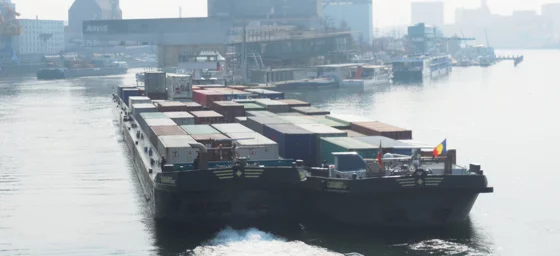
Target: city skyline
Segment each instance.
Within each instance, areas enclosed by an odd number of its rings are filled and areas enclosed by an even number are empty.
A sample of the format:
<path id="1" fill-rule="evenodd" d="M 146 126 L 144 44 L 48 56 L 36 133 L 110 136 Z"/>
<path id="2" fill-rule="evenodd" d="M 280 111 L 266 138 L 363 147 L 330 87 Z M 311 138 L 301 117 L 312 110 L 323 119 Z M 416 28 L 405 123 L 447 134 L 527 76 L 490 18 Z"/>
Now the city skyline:
<path id="1" fill-rule="evenodd" d="M 121 0 L 120 4 L 123 11 L 123 18 L 128 19 L 157 18 L 170 18 L 179 17 L 179 7 L 182 6 L 182 17 L 205 17 L 207 12 L 206 0 L 159 0 L 157 3 L 157 8 L 154 8 L 154 2 L 145 0 Z M 373 14 L 374 26 L 380 28 L 410 24 L 411 17 L 410 16 L 411 2 L 427 2 L 425 1 L 401 0 L 373 0 Z M 33 19 L 36 17 L 40 19 L 63 20 L 67 20 L 68 16 L 68 11 L 74 0 L 54 0 L 48 1 L 26 0 L 11 0 L 17 7 L 17 11 L 21 14 L 20 18 Z M 532 10 L 540 13 L 541 6 L 547 3 L 560 2 L 560 1 L 540 0 L 529 1 L 523 0 L 487 0 L 488 5 L 494 14 L 507 15 L 516 10 Z M 448 24 L 454 23 L 455 10 L 458 8 L 476 8 L 480 6 L 481 0 L 444 0 L 445 16 L 445 23 Z M 389 12 L 382 10 L 392 10 Z"/>

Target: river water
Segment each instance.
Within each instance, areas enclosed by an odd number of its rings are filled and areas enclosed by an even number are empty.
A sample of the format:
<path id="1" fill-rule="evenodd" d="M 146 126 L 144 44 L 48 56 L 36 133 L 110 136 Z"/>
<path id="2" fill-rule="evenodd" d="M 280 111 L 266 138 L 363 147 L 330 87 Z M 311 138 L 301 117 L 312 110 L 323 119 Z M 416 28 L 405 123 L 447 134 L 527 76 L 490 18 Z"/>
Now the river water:
<path id="1" fill-rule="evenodd" d="M 560 176 L 554 162 L 560 141 L 560 119 L 557 114 L 560 109 L 560 77 L 555 74 L 560 51 L 514 51 L 525 55 L 525 62 L 516 67 L 509 61 L 487 68 L 456 68 L 446 79 L 420 84 L 394 85 L 356 90 L 301 91 L 287 93 L 291 97 L 309 101 L 336 114 L 357 115 L 412 129 L 414 139 L 436 145 L 447 137 L 448 147 L 457 149 L 459 164 L 481 163 L 496 193 L 479 195 L 468 222 L 457 227 L 432 230 L 370 230 L 329 226 L 268 231 L 255 229 L 237 230 L 227 229 L 210 234 L 155 224 L 146 211 L 140 188 L 111 113 L 112 102 L 110 96 L 115 85 L 134 82 L 134 74 L 99 78 L 84 78 L 60 81 L 38 81 L 33 78 L 0 78 L 0 255 L 339 255 L 352 252 L 371 255 L 558 255 L 560 247 Z"/>

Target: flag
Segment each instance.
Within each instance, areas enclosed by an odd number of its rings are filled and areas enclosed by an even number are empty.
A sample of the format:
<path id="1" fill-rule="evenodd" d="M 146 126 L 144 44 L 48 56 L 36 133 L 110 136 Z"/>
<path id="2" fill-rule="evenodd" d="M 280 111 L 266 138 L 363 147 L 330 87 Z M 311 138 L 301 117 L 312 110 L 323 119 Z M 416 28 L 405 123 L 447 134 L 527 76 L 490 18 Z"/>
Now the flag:
<path id="1" fill-rule="evenodd" d="M 446 139 L 444 139 L 444 141 L 435 147 L 433 151 L 433 155 L 434 157 L 438 157 L 440 155 L 445 154 L 447 149 L 446 144 Z"/>
<path id="2" fill-rule="evenodd" d="M 383 155 L 382 151 L 383 151 L 381 142 L 380 141 L 379 150 L 377 156 L 377 160 L 380 167 L 381 168 L 383 168 L 382 155 Z"/>

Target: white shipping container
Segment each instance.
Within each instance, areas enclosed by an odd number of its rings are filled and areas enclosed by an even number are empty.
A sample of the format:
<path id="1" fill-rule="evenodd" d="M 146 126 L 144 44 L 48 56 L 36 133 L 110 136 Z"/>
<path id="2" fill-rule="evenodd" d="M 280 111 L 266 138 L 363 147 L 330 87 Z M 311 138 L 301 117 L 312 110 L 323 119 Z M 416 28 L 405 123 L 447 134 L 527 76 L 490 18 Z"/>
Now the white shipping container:
<path id="1" fill-rule="evenodd" d="M 155 119 L 149 119 L 145 120 L 146 124 L 150 127 L 157 126 L 174 126 L 178 125 L 171 119 L 169 118 L 159 118 Z"/>
<path id="2" fill-rule="evenodd" d="M 152 93 L 165 93 L 166 91 L 166 73 L 164 72 L 145 72 L 144 81 L 145 87 L 145 91 L 148 95 Z"/>
<path id="3" fill-rule="evenodd" d="M 224 134 L 233 133 L 250 133 L 254 132 L 254 131 L 247 127 L 241 124 L 237 123 L 225 123 L 223 124 L 214 124 L 210 125 L 212 126 L 217 130 Z"/>
<path id="4" fill-rule="evenodd" d="M 166 79 L 166 85 L 171 99 L 192 99 L 192 77 L 188 75 L 169 74 Z"/>
<path id="5" fill-rule="evenodd" d="M 274 160 L 279 159 L 279 151 L 277 143 L 260 134 L 255 132 L 249 133 L 237 133 L 225 134 L 232 139 L 249 138 L 251 139 L 234 141 L 238 148 L 236 150 L 240 157 L 247 157 L 252 160 Z"/>
<path id="6" fill-rule="evenodd" d="M 160 156 L 165 156 L 166 160 L 168 164 L 173 164 L 192 163 L 195 158 L 197 153 L 195 149 L 189 145 L 195 140 L 191 137 L 186 135 L 168 135 L 166 136 L 158 136 L 158 142 L 157 149 Z"/>
<path id="7" fill-rule="evenodd" d="M 135 104 L 151 104 L 151 99 L 145 96 L 130 96 L 129 99 L 128 106 L 131 106 Z"/>
<path id="8" fill-rule="evenodd" d="M 149 112 L 157 112 L 157 108 L 152 104 L 135 104 L 131 105 L 131 110 L 132 114 L 137 121 L 140 117 L 141 112 L 142 113 Z"/>
<path id="9" fill-rule="evenodd" d="M 195 124 L 195 120 L 194 116 L 193 116 L 187 112 L 181 111 L 183 112 L 164 112 L 165 116 L 172 119 L 176 124 L 180 126 L 183 125 L 190 125 Z"/>

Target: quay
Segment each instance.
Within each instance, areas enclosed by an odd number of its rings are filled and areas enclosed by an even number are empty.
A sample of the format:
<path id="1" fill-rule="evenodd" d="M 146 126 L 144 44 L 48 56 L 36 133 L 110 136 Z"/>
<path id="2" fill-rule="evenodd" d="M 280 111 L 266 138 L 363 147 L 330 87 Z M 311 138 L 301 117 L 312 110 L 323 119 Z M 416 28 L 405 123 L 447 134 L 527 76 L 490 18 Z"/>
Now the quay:
<path id="1" fill-rule="evenodd" d="M 497 56 L 496 58 L 498 62 L 500 61 L 509 60 L 513 60 L 514 62 L 514 66 L 516 66 L 522 62 L 523 62 L 524 58 L 524 56 L 522 55 L 506 55 L 504 56 Z"/>

